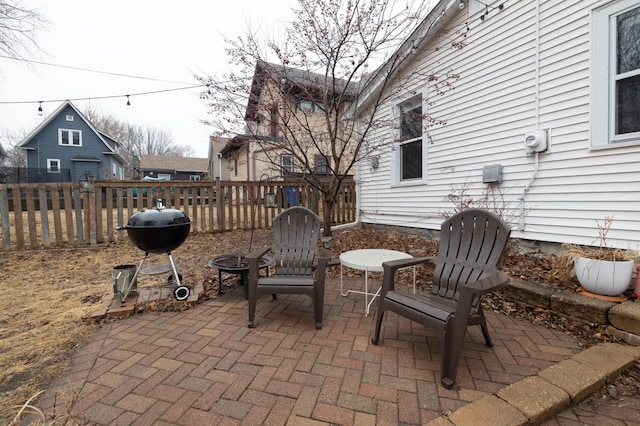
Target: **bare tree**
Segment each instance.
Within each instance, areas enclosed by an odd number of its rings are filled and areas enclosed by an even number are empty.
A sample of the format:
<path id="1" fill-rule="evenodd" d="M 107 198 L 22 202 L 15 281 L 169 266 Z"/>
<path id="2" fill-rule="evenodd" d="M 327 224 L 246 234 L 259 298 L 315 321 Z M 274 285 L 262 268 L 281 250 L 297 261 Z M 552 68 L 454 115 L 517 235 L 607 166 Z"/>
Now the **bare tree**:
<path id="1" fill-rule="evenodd" d="M 125 122 L 119 120 L 110 115 L 103 113 L 93 106 L 90 106 L 85 109 L 84 114 L 89 121 L 101 132 L 116 140 L 121 144 L 121 148 L 128 160 L 129 164 L 128 169 L 130 175 L 132 175 L 132 171 L 139 166 L 140 159 L 142 155 L 188 156 L 193 154 L 193 150 L 190 146 L 174 144 L 172 136 L 170 132 L 158 128 L 135 125 Z"/>
<path id="2" fill-rule="evenodd" d="M 11 58 L 18 59 L 22 59 L 24 54 L 38 48 L 35 36 L 36 32 L 40 29 L 47 23 L 37 10 L 22 6 L 22 2 L 18 0 L 0 0 L 0 53 Z"/>
<path id="3" fill-rule="evenodd" d="M 289 154 L 301 172 L 299 176 L 322 195 L 324 235 L 331 236 L 331 211 L 341 195 L 340 188 L 342 183 L 354 169 L 356 163 L 395 141 L 373 139 L 374 129 L 398 127 L 396 122 L 377 112 L 388 99 L 407 89 L 406 83 L 411 73 L 424 73 L 424 78 L 446 87 L 455 75 L 449 71 L 428 71 L 408 70 L 398 48 L 426 14 L 428 2 L 373 0 L 298 0 L 298 8 L 293 10 L 294 20 L 283 27 L 280 40 L 249 30 L 246 34 L 228 42 L 227 52 L 236 71 L 216 78 L 209 76 L 197 78 L 209 87 L 201 96 L 207 103 L 211 117 L 206 123 L 215 127 L 221 135 L 245 134 L 249 143 L 256 144 L 276 171 L 281 169 L 279 152 Z M 369 78 L 382 82 L 374 93 L 368 92 L 366 101 L 360 97 L 361 82 Z M 361 112 L 357 121 L 352 119 L 353 106 L 366 103 L 366 111 Z M 374 67 L 385 63 L 369 75 L 368 66 Z M 422 120 L 426 126 L 433 125 L 434 120 Z"/>
<path id="4" fill-rule="evenodd" d="M 6 155 L 4 159 L 4 165 L 16 168 L 24 168 L 27 166 L 26 161 L 26 155 L 24 150 L 17 148 L 17 145 L 28 132 L 13 132 L 5 130 L 1 138 L 7 142 Z"/>

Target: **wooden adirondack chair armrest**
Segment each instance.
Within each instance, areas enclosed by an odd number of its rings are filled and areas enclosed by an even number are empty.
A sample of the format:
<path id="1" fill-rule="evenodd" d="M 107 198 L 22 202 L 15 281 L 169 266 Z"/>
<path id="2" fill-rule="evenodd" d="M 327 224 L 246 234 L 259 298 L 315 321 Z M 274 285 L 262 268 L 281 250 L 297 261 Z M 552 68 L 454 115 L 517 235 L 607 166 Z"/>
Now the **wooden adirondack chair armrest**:
<path id="1" fill-rule="evenodd" d="M 428 263 L 432 263 L 436 258 L 430 257 L 412 257 L 414 258 L 401 259 L 389 261 L 383 263 L 383 269 L 386 274 L 387 270 L 391 273 L 395 273 L 399 269 L 411 266 L 416 266 L 422 264 Z"/>
<path id="2" fill-rule="evenodd" d="M 463 292 L 469 292 L 475 295 L 481 295 L 495 291 L 509 284 L 509 276 L 502 271 L 496 270 L 494 273 L 479 280 L 474 282 L 465 284 L 460 291 Z"/>
<path id="3" fill-rule="evenodd" d="M 332 258 L 332 253 L 329 249 L 321 248 L 318 253 L 318 264 L 320 265 L 321 261 L 322 262 L 326 265 Z"/>
<path id="4" fill-rule="evenodd" d="M 381 299 L 383 299 L 386 292 L 394 290 L 394 277 L 397 270 L 407 267 L 433 263 L 436 258 L 430 257 L 413 257 L 415 258 L 401 259 L 385 262 L 382 264 L 383 268 L 383 277 L 381 295 Z"/>
<path id="5" fill-rule="evenodd" d="M 255 270 L 257 274 L 259 261 L 271 248 L 259 248 L 261 249 L 256 249 L 246 256 L 248 263 L 249 269 L 250 271 Z"/>

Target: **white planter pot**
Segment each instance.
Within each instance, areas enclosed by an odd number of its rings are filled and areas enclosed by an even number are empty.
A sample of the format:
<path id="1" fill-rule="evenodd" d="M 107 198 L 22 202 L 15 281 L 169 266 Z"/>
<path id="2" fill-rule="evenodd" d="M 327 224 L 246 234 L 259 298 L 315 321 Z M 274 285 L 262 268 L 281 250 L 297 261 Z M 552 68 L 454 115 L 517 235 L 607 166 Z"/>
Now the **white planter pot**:
<path id="1" fill-rule="evenodd" d="M 596 260 L 580 257 L 574 259 L 574 264 L 578 280 L 584 289 L 589 292 L 607 296 L 618 296 L 628 289 L 632 276 L 634 261 L 612 261 Z"/>

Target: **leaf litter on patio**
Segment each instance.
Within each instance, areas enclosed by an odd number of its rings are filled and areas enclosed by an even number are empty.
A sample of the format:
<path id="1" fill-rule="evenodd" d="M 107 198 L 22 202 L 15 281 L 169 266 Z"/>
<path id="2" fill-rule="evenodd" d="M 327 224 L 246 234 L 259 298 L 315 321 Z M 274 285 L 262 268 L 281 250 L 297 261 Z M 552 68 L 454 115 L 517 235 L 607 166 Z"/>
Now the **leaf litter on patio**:
<path id="1" fill-rule="evenodd" d="M 71 353 L 91 338 L 100 325 L 90 322 L 91 314 L 102 306 L 102 298 L 112 292 L 112 268 L 121 264 L 138 264 L 144 253 L 126 240 L 94 248 L 76 248 L 7 253 L 0 253 L 0 266 L 5 274 L 3 296 L 0 300 L 0 420 L 12 419 L 15 408 L 49 385 L 52 379 L 61 375 L 67 369 Z M 269 230 L 245 230 L 222 233 L 190 235 L 182 246 L 171 253 L 185 284 L 191 286 L 199 282 L 204 285 L 204 300 L 216 297 L 218 285 L 216 270 L 206 267 L 208 261 L 223 254 L 247 254 L 250 248 L 269 247 L 273 233 Z M 380 248 L 404 251 L 417 256 L 431 256 L 437 253 L 438 243 L 425 237 L 396 232 L 383 232 L 369 228 L 349 228 L 334 232 L 332 251 L 335 260 L 344 251 L 365 248 Z M 486 300 L 487 309 L 524 319 L 540 325 L 574 335 L 586 347 L 608 339 L 603 326 L 563 317 L 545 309 L 523 306 L 496 294 Z M 525 252 L 510 245 L 499 267 L 513 277 L 559 288 L 575 289 L 575 282 L 547 283 L 555 257 L 537 252 Z M 620 379 L 612 384 L 618 388 L 614 393 L 622 395 L 639 393 L 637 381 Z M 162 286 L 167 282 L 164 275 L 139 277 L 139 286 Z M 417 285 L 424 290 L 429 285 L 429 268 L 418 268 Z M 175 309 L 172 303 L 158 303 L 145 306 L 140 311 Z M 168 262 L 165 255 L 151 255 L 148 262 Z M 328 276 L 338 277 L 339 265 L 329 267 Z M 409 284 L 410 272 L 404 271 L 402 279 Z M 355 275 L 362 272 L 346 270 L 347 274 Z M 638 364 L 630 374 L 639 374 Z"/>

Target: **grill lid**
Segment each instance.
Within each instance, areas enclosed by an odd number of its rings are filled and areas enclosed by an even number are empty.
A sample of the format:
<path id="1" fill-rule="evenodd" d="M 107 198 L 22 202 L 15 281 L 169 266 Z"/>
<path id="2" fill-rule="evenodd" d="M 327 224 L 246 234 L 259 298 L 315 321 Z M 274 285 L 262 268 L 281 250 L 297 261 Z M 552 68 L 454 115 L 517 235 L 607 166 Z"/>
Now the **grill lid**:
<path id="1" fill-rule="evenodd" d="M 141 210 L 130 217 L 127 224 L 127 228 L 136 227 L 152 227 L 159 228 L 191 223 L 189 217 L 182 211 L 175 209 L 167 209 L 162 206 L 161 200 L 158 200 L 158 206 L 154 209 Z"/>

